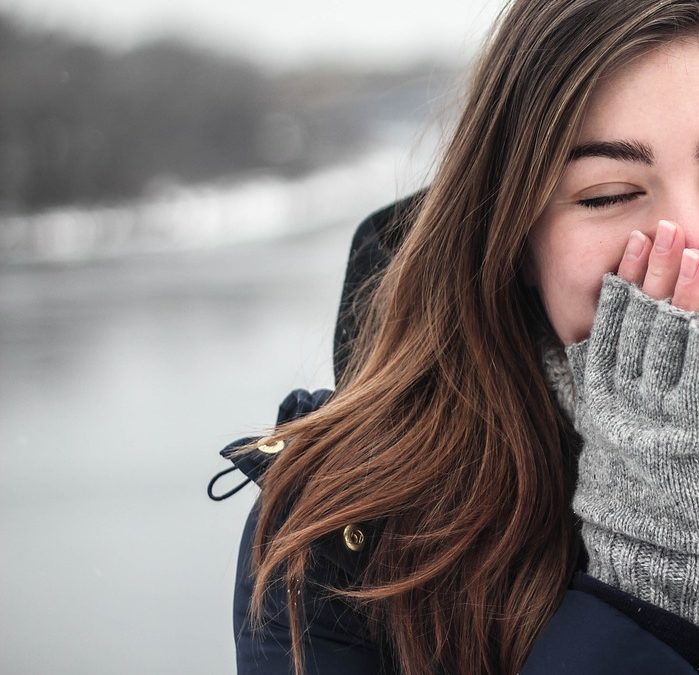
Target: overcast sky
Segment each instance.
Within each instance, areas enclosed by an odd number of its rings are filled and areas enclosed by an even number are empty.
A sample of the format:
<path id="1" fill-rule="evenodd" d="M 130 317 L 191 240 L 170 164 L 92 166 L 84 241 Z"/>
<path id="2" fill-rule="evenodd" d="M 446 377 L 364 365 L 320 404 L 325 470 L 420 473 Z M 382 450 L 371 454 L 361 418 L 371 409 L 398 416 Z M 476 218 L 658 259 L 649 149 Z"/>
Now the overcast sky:
<path id="1" fill-rule="evenodd" d="M 174 34 L 220 49 L 242 52 L 276 69 L 322 58 L 330 58 L 364 64 L 398 64 L 413 61 L 422 56 L 459 62 L 467 55 L 473 44 L 481 38 L 505 0 L 433 0 L 408 2 L 402 0 L 41 0 L 0 0 L 0 10 L 19 17 L 28 25 L 70 32 L 110 46 L 127 47 L 155 35 Z"/>

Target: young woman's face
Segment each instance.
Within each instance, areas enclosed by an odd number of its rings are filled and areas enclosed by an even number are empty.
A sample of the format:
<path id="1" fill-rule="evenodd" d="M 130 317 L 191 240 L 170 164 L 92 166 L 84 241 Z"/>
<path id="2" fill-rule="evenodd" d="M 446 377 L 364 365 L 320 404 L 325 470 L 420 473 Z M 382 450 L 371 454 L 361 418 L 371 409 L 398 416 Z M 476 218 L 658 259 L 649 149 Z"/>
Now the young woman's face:
<path id="1" fill-rule="evenodd" d="M 553 327 L 565 346 L 589 337 L 604 273 L 618 271 L 630 233 L 637 229 L 654 240 L 659 219 L 666 219 L 678 224 L 684 235 L 684 247 L 699 248 L 699 36 L 695 39 L 673 41 L 639 57 L 600 82 L 590 102 L 574 153 L 550 202 L 530 233 L 527 266 L 527 281 L 536 286 Z"/>

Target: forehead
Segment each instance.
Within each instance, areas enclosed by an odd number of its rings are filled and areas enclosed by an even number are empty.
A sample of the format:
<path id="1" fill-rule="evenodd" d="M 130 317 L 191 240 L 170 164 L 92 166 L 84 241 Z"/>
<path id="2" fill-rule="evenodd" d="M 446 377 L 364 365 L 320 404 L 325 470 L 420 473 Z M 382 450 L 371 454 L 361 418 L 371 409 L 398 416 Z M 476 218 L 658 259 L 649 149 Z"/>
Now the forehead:
<path id="1" fill-rule="evenodd" d="M 593 92 L 585 112 L 580 137 L 584 140 L 611 135 L 623 136 L 636 129 L 641 133 L 645 127 L 677 121 L 694 121 L 697 117 L 697 106 L 699 102 L 699 35 L 680 38 L 660 45 L 638 56 L 600 79 Z"/>

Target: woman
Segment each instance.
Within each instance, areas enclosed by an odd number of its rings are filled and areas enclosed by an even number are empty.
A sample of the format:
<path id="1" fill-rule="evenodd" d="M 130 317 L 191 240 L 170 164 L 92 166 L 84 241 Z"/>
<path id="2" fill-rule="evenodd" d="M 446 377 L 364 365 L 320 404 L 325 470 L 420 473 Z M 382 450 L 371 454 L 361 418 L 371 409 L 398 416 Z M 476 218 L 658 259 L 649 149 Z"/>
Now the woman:
<path id="1" fill-rule="evenodd" d="M 269 437 L 236 441 L 223 452 L 263 488 L 244 533 L 234 600 L 239 673 L 323 673 L 488 674 L 692 672 L 699 668 L 699 523 L 699 314 L 699 250 L 699 0 L 514 0 L 502 15 L 473 72 L 468 101 L 432 184 L 421 194 L 365 221 L 355 238 L 336 337 L 338 377 L 335 391 L 292 392 L 282 405 L 277 427 Z M 375 271 L 359 284 L 356 269 Z M 375 245 L 359 246 L 367 232 Z"/>

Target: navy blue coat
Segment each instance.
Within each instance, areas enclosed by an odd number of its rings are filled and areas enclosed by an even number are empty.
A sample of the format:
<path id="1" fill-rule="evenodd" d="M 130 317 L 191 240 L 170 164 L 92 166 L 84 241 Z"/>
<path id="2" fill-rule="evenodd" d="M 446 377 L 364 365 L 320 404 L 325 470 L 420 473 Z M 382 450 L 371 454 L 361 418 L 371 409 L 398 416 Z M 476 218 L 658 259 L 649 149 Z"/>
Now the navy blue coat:
<path id="1" fill-rule="evenodd" d="M 690 622 L 596 580 L 585 573 L 586 557 L 578 532 L 577 542 L 579 549 L 578 571 L 574 575 L 559 607 L 536 641 L 520 675 L 590 675 L 681 675 L 699 672 L 699 628 Z M 319 545 L 304 597 L 308 630 L 305 637 L 306 671 L 309 675 L 396 675 L 400 673 L 387 640 L 372 641 L 359 610 L 338 598 L 329 598 L 319 590 L 324 583 L 340 586 L 352 583 L 371 552 L 374 532 L 361 523 L 364 545 L 359 551 L 352 544 L 351 534 L 343 531 Z M 251 544 L 259 510 L 256 502 L 248 516 L 241 541 L 234 596 L 234 634 L 237 655 L 238 675 L 293 675 L 287 607 L 287 591 L 281 582 L 273 584 L 269 594 L 265 626 L 260 633 L 252 633 L 247 616 L 252 587 L 250 567 Z M 351 314 L 351 299 L 368 273 L 386 264 L 410 221 L 410 206 L 420 202 L 422 191 L 376 212 L 362 222 L 353 238 L 335 334 L 335 373 L 337 381 L 346 363 L 349 345 L 356 332 L 359 319 Z M 334 393 L 326 388 L 314 392 L 298 389 L 289 393 L 280 405 L 277 424 L 305 414 L 323 405 Z M 250 481 L 257 481 L 277 455 L 253 450 L 220 475 L 237 468 L 246 479 L 225 498 Z M 237 446 L 254 439 L 243 438 L 233 441 L 220 452 L 226 459 Z M 220 499 L 213 492 L 216 476 L 209 486 L 209 496 Z"/>

